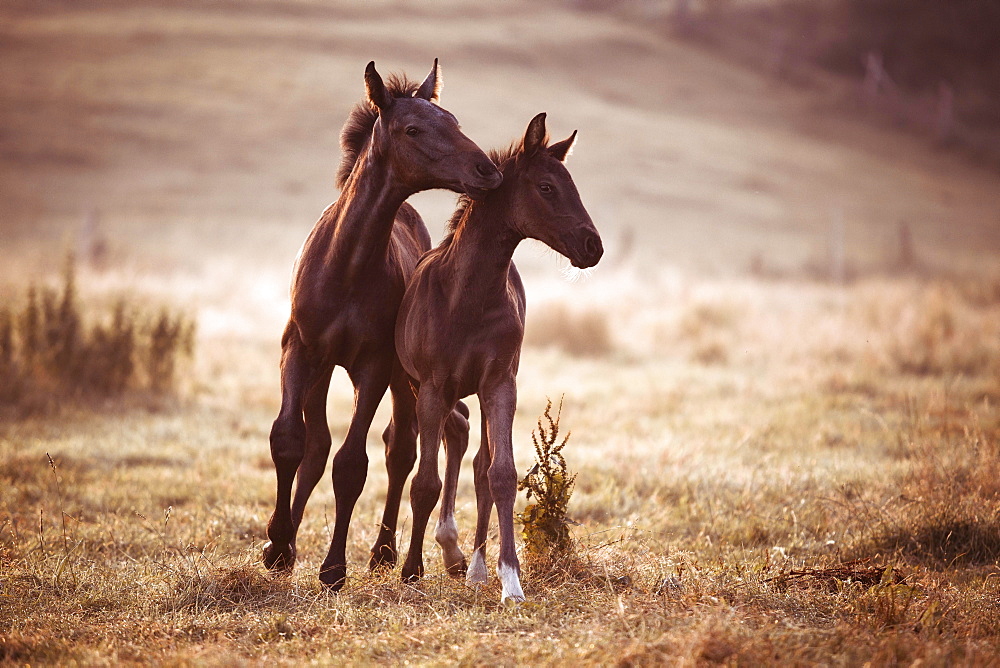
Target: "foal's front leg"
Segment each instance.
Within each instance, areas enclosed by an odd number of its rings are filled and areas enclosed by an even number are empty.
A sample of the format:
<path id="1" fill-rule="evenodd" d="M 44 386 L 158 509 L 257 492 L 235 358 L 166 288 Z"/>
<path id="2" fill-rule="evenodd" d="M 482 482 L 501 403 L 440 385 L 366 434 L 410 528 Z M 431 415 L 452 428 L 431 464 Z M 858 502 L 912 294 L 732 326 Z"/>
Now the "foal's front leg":
<path id="1" fill-rule="evenodd" d="M 509 376 L 490 386 L 481 394 L 487 418 L 489 443 L 492 461 L 488 470 L 489 489 L 497 509 L 500 541 L 500 550 L 497 570 L 502 586 L 501 602 L 511 599 L 518 603 L 524 600 L 520 579 L 520 568 L 514 539 L 513 514 L 517 483 L 517 475 L 513 458 L 512 437 L 512 426 L 516 403 L 516 386 L 513 376 Z"/>
<path id="2" fill-rule="evenodd" d="M 408 582 L 418 580 L 423 574 L 422 545 L 429 517 L 440 496 L 442 484 L 438 471 L 437 457 L 441 441 L 444 422 L 451 409 L 446 403 L 439 389 L 426 382 L 421 386 L 417 400 L 417 410 L 420 438 L 420 453 L 418 470 L 411 483 L 410 499 L 413 516 L 413 524 L 409 549 L 402 571 L 402 579 Z"/>
<path id="3" fill-rule="evenodd" d="M 321 567 L 319 579 L 334 591 L 340 591 L 346 579 L 346 543 L 350 521 L 355 504 L 363 489 L 367 474 L 368 459 L 366 451 L 367 436 L 376 410 L 388 386 L 391 372 L 389 365 L 375 363 L 350 372 L 351 379 L 355 386 L 355 409 L 346 439 L 333 460 L 333 482 L 335 497 L 335 522 L 333 536 L 328 553 Z"/>
<path id="4" fill-rule="evenodd" d="M 405 372 L 397 365 L 394 369 L 390 389 L 392 396 L 392 417 L 389 425 L 383 433 L 388 481 L 384 511 L 377 538 L 371 550 L 369 565 L 370 570 L 390 569 L 395 565 L 397 557 L 396 536 L 399 508 L 405 483 L 417 458 L 417 432 L 416 399 Z"/>

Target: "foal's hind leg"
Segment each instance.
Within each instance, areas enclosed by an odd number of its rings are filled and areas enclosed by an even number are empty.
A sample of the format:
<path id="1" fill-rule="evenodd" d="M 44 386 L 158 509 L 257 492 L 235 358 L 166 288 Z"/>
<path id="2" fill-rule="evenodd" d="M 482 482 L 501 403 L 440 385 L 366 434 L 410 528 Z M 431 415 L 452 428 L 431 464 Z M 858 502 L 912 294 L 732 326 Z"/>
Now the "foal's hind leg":
<path id="1" fill-rule="evenodd" d="M 465 557 L 458 545 L 458 529 L 454 516 L 457 488 L 462 459 L 467 449 L 469 440 L 468 409 L 463 402 L 459 402 L 446 421 L 444 429 L 444 440 L 446 455 L 446 468 L 442 502 L 434 537 L 441 547 L 445 566 L 450 575 L 454 577 L 461 577 L 466 574 L 467 566 Z"/>
<path id="2" fill-rule="evenodd" d="M 417 457 L 417 433 L 416 400 L 405 373 L 397 363 L 394 370 L 390 388 L 393 404 L 391 421 L 383 434 L 388 482 L 384 512 L 378 535 L 371 551 L 369 566 L 370 570 L 390 569 L 395 565 L 397 556 L 395 535 L 403 489 Z"/>
<path id="3" fill-rule="evenodd" d="M 267 527 L 268 540 L 263 549 L 263 562 L 269 570 L 289 570 L 293 567 L 295 559 L 294 535 L 295 529 L 291 514 L 290 505 L 292 486 L 305 449 L 306 431 L 302 413 L 302 400 L 307 389 L 311 386 L 315 373 L 307 359 L 305 350 L 294 324 L 289 323 L 284 334 L 281 367 L 281 386 L 282 400 L 280 412 L 273 424 L 270 434 L 270 449 L 276 472 L 277 486 L 275 507 Z"/>
<path id="4" fill-rule="evenodd" d="M 366 451 L 367 436 L 376 410 L 389 384 L 391 367 L 378 360 L 362 368 L 349 371 L 355 387 L 355 409 L 346 439 L 333 460 L 333 481 L 335 496 L 336 514 L 333 536 L 327 556 L 322 564 L 319 579 L 334 591 L 340 591 L 346 578 L 346 543 L 350 521 L 355 504 L 363 489 L 367 474 L 368 459 Z"/>
<path id="5" fill-rule="evenodd" d="M 493 499 L 489 485 L 488 472 L 491 461 L 487 422 L 484 410 L 482 411 L 481 428 L 481 440 L 480 447 L 474 459 L 474 476 L 477 505 L 477 522 L 472 559 L 467 574 L 467 581 L 471 584 L 480 585 L 487 583 L 487 568 L 485 560 L 485 551 L 489 526 L 493 505 Z"/>
<path id="6" fill-rule="evenodd" d="M 293 527 L 293 541 L 301 522 L 305 506 L 316 485 L 323 475 L 331 446 L 331 438 L 326 411 L 327 398 L 332 370 L 322 373 L 305 398 L 303 411 L 306 433 L 306 442 L 305 453 L 298 469 L 291 512 Z"/>

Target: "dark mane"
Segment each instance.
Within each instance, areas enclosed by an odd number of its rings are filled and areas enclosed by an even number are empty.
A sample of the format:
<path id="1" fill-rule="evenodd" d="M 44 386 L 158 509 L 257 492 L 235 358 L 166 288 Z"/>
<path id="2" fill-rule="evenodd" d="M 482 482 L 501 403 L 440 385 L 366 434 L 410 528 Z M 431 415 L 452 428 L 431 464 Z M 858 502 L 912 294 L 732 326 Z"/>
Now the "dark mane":
<path id="1" fill-rule="evenodd" d="M 342 159 L 336 175 L 336 185 L 342 189 L 368 141 L 378 116 L 378 110 L 365 99 L 355 104 L 340 134 L 340 143 L 342 154 Z M 412 97 L 413 93 L 419 88 L 420 84 L 412 81 L 402 74 L 392 73 L 385 79 L 385 86 L 390 95 L 395 98 Z"/>
<path id="2" fill-rule="evenodd" d="M 508 164 L 515 156 L 523 150 L 523 138 L 514 142 L 505 149 L 492 149 L 487 152 L 488 156 L 506 177 L 505 169 L 509 168 Z M 447 224 L 446 233 L 449 237 L 457 228 L 459 223 L 473 201 L 467 194 L 463 194 L 458 197 L 455 210 Z M 546 136 L 543 144 L 548 144 L 548 136 Z"/>

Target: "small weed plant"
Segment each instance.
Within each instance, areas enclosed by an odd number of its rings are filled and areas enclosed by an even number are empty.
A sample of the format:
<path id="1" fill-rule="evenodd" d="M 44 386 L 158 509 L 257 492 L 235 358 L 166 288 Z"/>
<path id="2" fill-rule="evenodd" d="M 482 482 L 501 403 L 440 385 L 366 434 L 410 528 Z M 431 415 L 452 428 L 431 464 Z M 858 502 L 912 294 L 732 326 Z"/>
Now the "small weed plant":
<path id="1" fill-rule="evenodd" d="M 517 518 L 523 529 L 522 535 L 525 545 L 526 558 L 529 563 L 542 563 L 566 559 L 574 554 L 574 543 L 568 527 L 572 523 L 567 514 L 568 506 L 575 482 L 576 475 L 569 472 L 562 451 L 568 442 L 569 434 L 558 442 L 562 404 L 561 400 L 554 419 L 551 415 L 552 403 L 550 399 L 532 435 L 537 462 L 518 485 L 518 491 L 525 491 L 529 503 Z"/>
<path id="2" fill-rule="evenodd" d="M 119 395 L 129 389 L 144 389 L 160 394 L 174 389 L 178 363 L 193 354 L 194 321 L 165 309 L 150 315 L 121 298 L 106 312 L 86 312 L 77 294 L 74 262 L 71 256 L 67 260 L 60 288 L 30 285 L 22 305 L 0 305 L 0 378 L 0 405 L 33 411 L 45 407 L 53 400 L 103 398 Z"/>

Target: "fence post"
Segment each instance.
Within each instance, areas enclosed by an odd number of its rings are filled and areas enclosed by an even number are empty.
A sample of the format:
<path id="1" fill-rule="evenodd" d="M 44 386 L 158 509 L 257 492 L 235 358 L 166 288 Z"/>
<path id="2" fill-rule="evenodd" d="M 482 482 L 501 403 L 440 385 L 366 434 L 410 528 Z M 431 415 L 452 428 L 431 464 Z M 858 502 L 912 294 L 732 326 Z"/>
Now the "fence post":
<path id="1" fill-rule="evenodd" d="M 867 54 L 865 62 L 865 75 L 862 86 L 863 99 L 869 106 L 873 106 L 877 103 L 878 97 L 884 77 L 883 58 L 881 54 L 873 51 Z"/>
<path id="2" fill-rule="evenodd" d="M 790 64 L 790 48 L 788 36 L 784 30 L 776 28 L 772 34 L 768 49 L 767 67 L 771 75 L 777 78 L 782 78 L 789 74 Z"/>
<path id="3" fill-rule="evenodd" d="M 898 252 L 898 265 L 900 270 L 905 270 L 912 269 L 915 265 L 915 255 L 911 230 L 907 222 L 902 220 L 899 227 L 899 232 L 898 241 L 899 245 Z"/>
<path id="4" fill-rule="evenodd" d="M 671 18 L 675 29 L 681 34 L 687 34 L 690 29 L 690 0 L 675 0 L 674 9 Z"/>
<path id="5" fill-rule="evenodd" d="M 952 136 L 954 125 L 954 92 L 951 86 L 946 82 L 942 81 L 939 85 L 935 124 L 936 137 L 939 142 L 947 142 Z"/>
<path id="6" fill-rule="evenodd" d="M 830 277 L 833 282 L 843 285 L 846 281 L 846 231 L 843 210 L 838 207 L 832 211 L 832 219 L 829 234 L 829 247 Z"/>
<path id="7" fill-rule="evenodd" d="M 98 209 L 94 208 L 89 210 L 85 216 L 78 233 L 76 257 L 92 269 L 100 271 L 106 269 L 109 253 L 108 242 L 102 230 L 100 222 L 100 213 Z"/>

